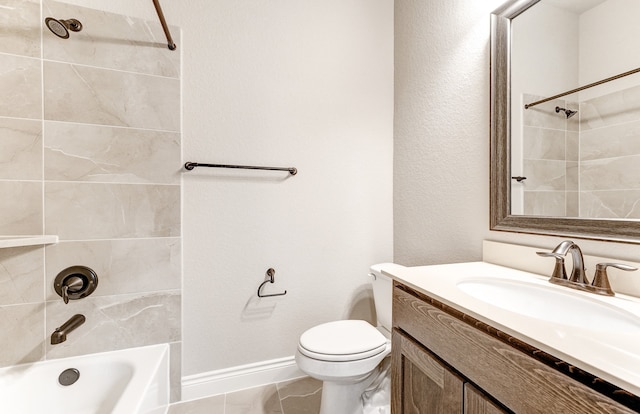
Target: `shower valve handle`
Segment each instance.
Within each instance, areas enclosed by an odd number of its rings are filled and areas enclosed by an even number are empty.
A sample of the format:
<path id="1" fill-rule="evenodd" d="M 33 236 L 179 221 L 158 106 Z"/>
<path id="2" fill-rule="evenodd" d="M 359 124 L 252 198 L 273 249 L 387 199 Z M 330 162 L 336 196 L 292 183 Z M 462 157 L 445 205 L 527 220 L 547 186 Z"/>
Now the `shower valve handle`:
<path id="1" fill-rule="evenodd" d="M 80 291 L 84 286 L 84 281 L 80 277 L 74 276 L 70 276 L 64 280 L 64 284 L 62 287 L 62 297 L 65 304 L 68 304 L 69 300 L 69 292 L 74 293 Z"/>

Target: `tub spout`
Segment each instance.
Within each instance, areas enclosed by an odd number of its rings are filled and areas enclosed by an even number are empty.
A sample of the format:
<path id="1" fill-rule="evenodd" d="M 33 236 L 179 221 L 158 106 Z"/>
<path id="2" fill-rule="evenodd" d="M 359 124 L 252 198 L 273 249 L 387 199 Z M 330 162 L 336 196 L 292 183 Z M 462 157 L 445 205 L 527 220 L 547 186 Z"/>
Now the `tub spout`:
<path id="1" fill-rule="evenodd" d="M 86 319 L 84 315 L 80 314 L 76 314 L 61 326 L 55 330 L 51 336 L 51 344 L 53 345 L 61 343 L 67 340 L 66 335 L 71 332 L 77 328 L 84 323 Z"/>

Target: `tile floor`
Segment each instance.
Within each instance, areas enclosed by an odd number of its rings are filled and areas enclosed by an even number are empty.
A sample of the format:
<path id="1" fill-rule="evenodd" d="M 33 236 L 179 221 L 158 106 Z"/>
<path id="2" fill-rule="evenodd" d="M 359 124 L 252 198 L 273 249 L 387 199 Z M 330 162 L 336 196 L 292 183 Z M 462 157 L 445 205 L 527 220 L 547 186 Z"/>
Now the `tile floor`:
<path id="1" fill-rule="evenodd" d="M 196 400 L 171 404 L 167 414 L 318 414 L 320 405 L 322 382 L 308 377 L 264 386 L 221 395 L 214 396 Z"/>

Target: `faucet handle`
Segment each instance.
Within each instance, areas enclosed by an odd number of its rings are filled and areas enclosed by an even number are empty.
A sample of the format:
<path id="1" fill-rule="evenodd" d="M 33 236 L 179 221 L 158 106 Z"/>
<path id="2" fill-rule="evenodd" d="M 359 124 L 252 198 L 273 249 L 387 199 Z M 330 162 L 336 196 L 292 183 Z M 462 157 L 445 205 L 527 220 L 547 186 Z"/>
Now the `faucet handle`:
<path id="1" fill-rule="evenodd" d="M 555 265 L 550 281 L 555 282 L 559 280 L 568 280 L 567 276 L 566 271 L 564 264 L 564 256 L 561 254 L 553 252 L 536 252 L 536 254 L 542 257 L 552 257 L 556 259 Z"/>
<path id="2" fill-rule="evenodd" d="M 615 295 L 610 285 L 607 272 L 607 267 L 613 267 L 621 270 L 628 271 L 634 271 L 639 270 L 635 267 L 624 264 L 616 263 L 599 263 L 596 267 L 595 275 L 592 283 L 593 291 L 599 294 L 611 296 Z"/>
<path id="3" fill-rule="evenodd" d="M 62 283 L 62 291 L 61 295 L 65 304 L 69 304 L 69 294 L 78 292 L 84 288 L 84 281 L 78 276 L 73 275 L 66 278 Z"/>

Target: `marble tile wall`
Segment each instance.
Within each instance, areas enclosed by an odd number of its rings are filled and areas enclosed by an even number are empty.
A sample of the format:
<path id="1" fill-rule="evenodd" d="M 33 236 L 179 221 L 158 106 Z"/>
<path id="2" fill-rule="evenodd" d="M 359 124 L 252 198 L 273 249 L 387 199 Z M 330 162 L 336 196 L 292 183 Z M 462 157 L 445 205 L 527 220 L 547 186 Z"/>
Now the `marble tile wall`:
<path id="1" fill-rule="evenodd" d="M 179 398 L 181 334 L 181 198 L 180 53 L 168 51 L 160 24 L 48 0 L 0 0 L 0 39 L 0 88 L 3 92 L 0 108 L 0 236 L 55 234 L 61 239 L 58 245 L 0 249 L 0 325 L 6 333 L 0 339 L 0 366 L 161 343 L 171 343 L 172 401 Z M 98 288 L 90 297 L 64 304 L 51 287 L 57 273 L 73 264 L 91 267 L 99 274 Z M 43 17 L 78 18 L 85 27 L 67 40 L 57 38 L 44 28 Z M 60 345 L 50 345 L 49 334 L 77 312 L 85 315 L 87 320 Z"/>
<path id="2" fill-rule="evenodd" d="M 580 178 L 581 182 L 580 201 L 580 213 L 582 217 L 607 218 L 640 218 L 640 134 L 640 85 L 588 100 L 581 104 L 580 143 Z"/>
<path id="3" fill-rule="evenodd" d="M 577 104 L 560 100 L 553 101 L 525 110 L 523 133 L 524 173 L 527 178 L 524 198 L 526 214 L 597 218 L 640 218 L 640 85 L 581 102 L 578 115 L 568 119 L 555 113 L 556 106 L 578 109 Z M 529 102 L 541 98 L 533 95 L 527 95 L 524 100 Z"/>
<path id="4" fill-rule="evenodd" d="M 524 215 L 531 215 L 571 217 L 578 215 L 578 140 L 579 128 L 578 115 L 567 119 L 564 113 L 554 111 L 557 106 L 574 110 L 577 109 L 577 104 L 561 99 L 557 99 L 523 110 L 523 173 L 527 178 L 524 184 Z M 539 96 L 526 94 L 523 102 L 531 102 L 544 98 Z"/>

